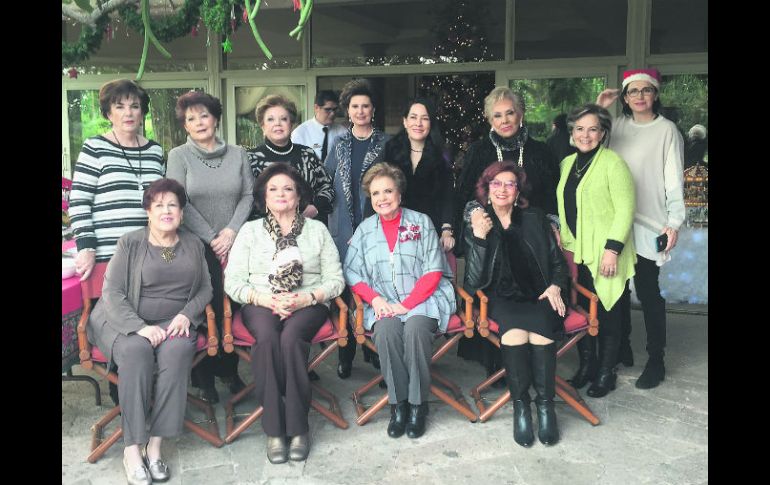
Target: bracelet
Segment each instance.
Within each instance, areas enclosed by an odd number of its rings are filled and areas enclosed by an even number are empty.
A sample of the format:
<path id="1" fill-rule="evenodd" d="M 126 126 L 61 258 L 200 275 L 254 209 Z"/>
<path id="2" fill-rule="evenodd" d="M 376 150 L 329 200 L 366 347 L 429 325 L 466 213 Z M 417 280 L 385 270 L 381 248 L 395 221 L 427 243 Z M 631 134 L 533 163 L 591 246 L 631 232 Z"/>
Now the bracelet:
<path id="1" fill-rule="evenodd" d="M 96 252 L 96 250 L 97 249 L 88 247 L 89 248 L 84 248 L 80 251 L 92 252 Z"/>
<path id="2" fill-rule="evenodd" d="M 616 256 L 620 254 L 615 250 L 607 248 L 607 250 L 616 255 Z"/>

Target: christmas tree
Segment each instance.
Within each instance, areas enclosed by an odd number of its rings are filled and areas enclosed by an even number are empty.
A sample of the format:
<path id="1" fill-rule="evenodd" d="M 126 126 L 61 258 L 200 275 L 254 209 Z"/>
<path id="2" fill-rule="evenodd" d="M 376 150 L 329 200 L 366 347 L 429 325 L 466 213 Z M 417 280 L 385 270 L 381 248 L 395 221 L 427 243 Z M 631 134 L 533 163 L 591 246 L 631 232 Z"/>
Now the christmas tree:
<path id="1" fill-rule="evenodd" d="M 461 160 L 455 160 L 455 155 L 466 150 L 469 144 L 476 140 L 489 129 L 483 113 L 483 99 L 494 87 L 494 73 L 480 73 L 478 74 L 457 74 L 430 76 L 423 77 L 420 84 L 420 95 L 435 98 L 437 107 L 437 117 L 442 126 L 446 144 L 452 158 L 455 162 L 455 172 L 461 168 Z M 437 16 L 438 21 L 431 30 L 437 36 L 433 54 L 442 62 L 477 62 L 492 59 L 483 25 L 484 16 L 489 13 L 485 0 L 444 0 L 440 12 Z"/>

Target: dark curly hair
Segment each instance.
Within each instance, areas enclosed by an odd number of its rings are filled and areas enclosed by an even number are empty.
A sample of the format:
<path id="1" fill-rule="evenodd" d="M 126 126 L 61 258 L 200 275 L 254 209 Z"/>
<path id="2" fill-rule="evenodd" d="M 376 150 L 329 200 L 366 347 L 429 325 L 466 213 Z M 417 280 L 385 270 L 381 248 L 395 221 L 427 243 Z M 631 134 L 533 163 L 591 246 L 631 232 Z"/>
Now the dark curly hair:
<path id="1" fill-rule="evenodd" d="M 499 174 L 505 172 L 512 172 L 516 178 L 519 195 L 517 203 L 519 208 L 525 208 L 529 206 L 528 197 L 530 191 L 530 187 L 527 180 L 526 172 L 514 162 L 510 161 L 504 161 L 500 163 L 493 163 L 487 167 L 481 175 L 476 185 L 476 198 L 479 203 L 486 206 L 489 195 L 489 183 Z"/>
<path id="2" fill-rule="evenodd" d="M 149 110 L 149 96 L 146 91 L 135 82 L 128 79 L 118 79 L 106 83 L 100 87 L 99 94 L 99 101 L 101 114 L 107 119 L 113 103 L 117 103 L 125 98 L 134 96 L 139 100 L 142 116 L 145 116 Z"/>
<path id="3" fill-rule="evenodd" d="M 343 88 L 340 97 L 340 101 L 339 103 L 342 108 L 343 112 L 347 115 L 349 105 L 350 101 L 353 96 L 361 95 L 369 97 L 373 110 L 377 107 L 372 86 L 368 80 L 362 78 L 360 79 L 355 79 L 348 82 Z"/>
<path id="4" fill-rule="evenodd" d="M 279 162 L 272 164 L 268 167 L 257 177 L 254 187 L 254 202 L 257 208 L 263 212 L 267 212 L 266 201 L 265 202 L 267 186 L 270 179 L 277 175 L 285 175 L 292 179 L 295 184 L 299 198 L 299 208 L 302 212 L 313 200 L 313 191 L 297 170 L 287 163 Z"/>

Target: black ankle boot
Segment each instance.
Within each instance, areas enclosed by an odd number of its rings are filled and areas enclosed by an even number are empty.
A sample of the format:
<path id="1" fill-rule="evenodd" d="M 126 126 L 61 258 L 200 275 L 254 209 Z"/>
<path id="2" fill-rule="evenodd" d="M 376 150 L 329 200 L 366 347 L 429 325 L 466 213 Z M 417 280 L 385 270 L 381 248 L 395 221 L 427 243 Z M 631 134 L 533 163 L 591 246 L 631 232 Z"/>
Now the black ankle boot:
<path id="1" fill-rule="evenodd" d="M 558 425 L 554 408 L 555 387 L 556 343 L 545 345 L 531 345 L 531 356 L 532 372 L 534 387 L 537 393 L 536 404 L 538 419 L 538 438 L 543 445 L 552 445 L 559 441 Z"/>
<path id="2" fill-rule="evenodd" d="M 636 382 L 634 387 L 641 389 L 650 389 L 658 386 L 665 378 L 665 367 L 662 357 L 655 357 L 651 356 L 648 361 L 642 373 Z"/>
<path id="3" fill-rule="evenodd" d="M 575 375 L 567 381 L 576 389 L 580 389 L 585 386 L 588 382 L 593 380 L 596 374 L 597 369 L 596 348 L 596 337 L 587 335 L 578 342 L 579 362 L 579 368 Z"/>
<path id="4" fill-rule="evenodd" d="M 409 415 L 409 405 L 408 401 L 404 400 L 395 404 L 391 404 L 391 416 L 387 431 L 389 437 L 397 438 L 403 435 L 406 429 L 407 422 Z"/>
<path id="5" fill-rule="evenodd" d="M 423 402 L 422 404 L 409 404 L 410 408 L 409 418 L 406 425 L 406 433 L 409 438 L 418 438 L 424 434 L 425 430 L 426 417 L 427 417 L 429 411 L 427 402 Z"/>
<path id="6" fill-rule="evenodd" d="M 620 342 L 618 336 L 605 336 L 600 339 L 600 366 L 595 379 L 592 385 L 587 392 L 588 396 L 598 398 L 605 396 L 616 387 L 616 379 L 615 368 Z"/>
<path id="7" fill-rule="evenodd" d="M 529 447 L 534 441 L 529 391 L 531 379 L 529 344 L 515 346 L 501 345 L 501 354 L 503 366 L 506 370 L 506 380 L 510 391 L 514 409 L 513 415 L 514 441 L 524 447 Z"/>

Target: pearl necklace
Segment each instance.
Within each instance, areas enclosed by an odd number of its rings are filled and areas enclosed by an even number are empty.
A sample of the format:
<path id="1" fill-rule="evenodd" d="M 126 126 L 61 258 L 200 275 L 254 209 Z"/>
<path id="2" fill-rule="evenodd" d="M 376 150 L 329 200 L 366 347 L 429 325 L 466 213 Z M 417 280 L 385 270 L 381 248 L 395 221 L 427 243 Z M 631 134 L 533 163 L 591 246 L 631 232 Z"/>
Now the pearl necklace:
<path id="1" fill-rule="evenodd" d="M 267 150 L 269 150 L 275 154 L 280 155 L 286 155 L 290 153 L 293 149 L 294 145 L 290 141 L 288 150 L 284 152 L 282 152 L 272 148 L 268 143 L 266 140 L 265 146 L 269 149 Z"/>
<path id="2" fill-rule="evenodd" d="M 368 139 L 372 136 L 374 130 L 373 126 L 371 129 L 369 134 L 363 137 L 360 137 L 356 135 L 352 127 L 351 128 L 351 133 L 356 139 L 360 141 L 364 141 Z"/>

